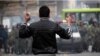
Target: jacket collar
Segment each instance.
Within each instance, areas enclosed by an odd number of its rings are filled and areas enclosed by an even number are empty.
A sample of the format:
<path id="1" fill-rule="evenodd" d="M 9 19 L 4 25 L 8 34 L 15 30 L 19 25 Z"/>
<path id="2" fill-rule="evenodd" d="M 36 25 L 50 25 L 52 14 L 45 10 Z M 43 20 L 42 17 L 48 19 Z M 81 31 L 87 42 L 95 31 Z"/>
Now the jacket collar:
<path id="1" fill-rule="evenodd" d="M 49 18 L 47 17 L 41 17 L 40 20 L 49 20 Z"/>

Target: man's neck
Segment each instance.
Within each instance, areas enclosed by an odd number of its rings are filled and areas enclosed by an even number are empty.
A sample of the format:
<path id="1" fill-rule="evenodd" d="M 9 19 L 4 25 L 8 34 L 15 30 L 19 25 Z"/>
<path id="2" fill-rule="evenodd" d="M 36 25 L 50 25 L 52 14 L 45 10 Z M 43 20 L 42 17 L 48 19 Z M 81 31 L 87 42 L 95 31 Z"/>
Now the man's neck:
<path id="1" fill-rule="evenodd" d="M 41 17 L 40 20 L 49 20 L 49 17 Z"/>

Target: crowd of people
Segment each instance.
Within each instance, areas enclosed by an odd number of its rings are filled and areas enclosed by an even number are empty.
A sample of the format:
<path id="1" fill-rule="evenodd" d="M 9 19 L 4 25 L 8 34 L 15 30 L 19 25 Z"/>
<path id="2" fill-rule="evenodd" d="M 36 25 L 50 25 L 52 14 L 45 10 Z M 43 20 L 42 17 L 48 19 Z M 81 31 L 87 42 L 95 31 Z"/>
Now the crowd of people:
<path id="1" fill-rule="evenodd" d="M 100 51 L 100 47 L 99 44 L 100 42 L 99 41 L 100 37 L 99 39 L 100 29 L 100 25 L 97 21 L 93 21 L 93 18 L 91 18 L 89 22 L 88 20 L 88 24 L 81 22 L 80 21 L 79 30 L 82 37 L 83 44 L 84 50 L 89 51 L 88 48 L 89 50 L 89 46 L 93 46 L 91 48 L 91 53 L 92 51 L 95 52 L 99 52 Z"/>
<path id="2" fill-rule="evenodd" d="M 3 25 L 0 25 L 0 51 L 5 50 L 3 52 L 7 54 L 9 53 L 13 53 L 18 54 L 27 53 L 25 54 L 31 53 L 31 47 L 32 43 L 30 42 L 32 42 L 32 38 L 23 39 L 19 38 L 19 29 L 21 25 L 20 24 L 16 24 L 18 25 L 13 26 L 11 32 L 8 32 L 8 28 L 4 28 Z"/>
<path id="3" fill-rule="evenodd" d="M 48 20 L 49 18 L 49 14 L 50 12 L 48 7 L 46 6 L 44 6 L 40 8 L 39 13 L 40 13 L 39 16 L 41 18 L 40 21 L 30 25 L 29 28 L 26 24 L 28 23 L 25 23 L 25 25 L 17 24 L 17 25 L 12 27 L 12 31 L 10 32 L 8 32 L 8 28 L 6 26 L 5 29 L 3 25 L 0 25 L 0 49 L 4 49 L 5 54 L 6 53 L 9 53 L 22 54 L 22 53 L 27 54 L 32 53 L 32 52 L 36 54 L 39 53 L 48 53 L 53 54 L 57 52 L 57 48 L 55 38 L 55 33 L 59 34 L 62 37 L 60 38 L 68 39 L 71 37 L 67 35 L 69 34 L 63 30 L 65 29 L 63 29 L 58 25 Z M 79 26 L 79 30 L 81 34 L 82 38 L 82 42 L 84 43 L 82 43 L 84 48 L 82 49 L 87 50 L 88 50 L 88 46 L 91 45 L 93 46 L 92 51 L 100 51 L 100 45 L 99 47 L 100 40 L 99 42 L 100 37 L 99 39 L 100 29 L 100 23 L 99 25 L 96 21 L 95 23 L 92 19 L 90 20 L 88 25 L 83 23 L 84 22 L 80 22 Z M 29 22 L 30 18 L 31 17 L 26 17 L 27 20 L 26 21 L 28 20 Z M 38 31 L 41 30 L 44 32 Z M 29 16 L 28 14 L 25 16 Z M 45 31 L 42 30 L 47 30 Z M 31 32 L 34 31 L 36 32 Z M 36 30 L 33 30 L 34 29 Z M 26 34 L 27 33 L 29 34 Z M 32 35 L 33 34 L 35 35 Z M 49 38 L 46 38 L 47 37 Z"/>

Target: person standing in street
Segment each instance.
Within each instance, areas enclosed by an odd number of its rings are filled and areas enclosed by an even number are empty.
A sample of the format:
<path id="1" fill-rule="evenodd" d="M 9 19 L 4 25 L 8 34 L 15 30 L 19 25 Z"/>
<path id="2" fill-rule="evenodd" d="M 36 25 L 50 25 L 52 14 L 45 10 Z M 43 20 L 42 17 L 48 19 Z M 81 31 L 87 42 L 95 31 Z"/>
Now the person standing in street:
<path id="1" fill-rule="evenodd" d="M 0 37 L 2 38 L 2 42 L 5 54 L 6 53 L 8 53 L 8 48 L 7 44 L 8 38 L 8 33 L 2 24 L 0 27 L 0 34 L 1 32 Z"/>
<path id="2" fill-rule="evenodd" d="M 66 30 L 61 27 L 56 23 L 53 22 L 49 20 L 50 16 L 50 9 L 46 6 L 42 6 L 41 8 L 40 6 L 39 13 L 40 21 L 36 22 L 30 24 L 30 26 L 22 25 L 20 28 L 19 33 L 19 37 L 22 38 L 26 38 L 32 36 L 33 38 L 32 46 L 32 50 L 33 54 L 56 54 L 58 50 L 57 49 L 56 37 L 55 37 L 57 33 L 61 38 L 65 39 L 69 39 L 70 37 L 67 31 L 68 30 Z M 26 23 L 27 25 L 27 23 L 30 19 L 30 17 L 27 17 L 25 24 Z"/>

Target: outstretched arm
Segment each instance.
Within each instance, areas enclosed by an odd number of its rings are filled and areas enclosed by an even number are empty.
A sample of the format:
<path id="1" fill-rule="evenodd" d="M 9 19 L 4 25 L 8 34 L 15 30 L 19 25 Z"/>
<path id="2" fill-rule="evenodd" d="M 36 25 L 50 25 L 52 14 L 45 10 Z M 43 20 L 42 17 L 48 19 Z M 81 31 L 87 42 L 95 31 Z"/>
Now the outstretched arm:
<path id="1" fill-rule="evenodd" d="M 22 38 L 27 38 L 31 36 L 32 35 L 31 28 L 29 26 L 23 25 L 22 25 L 19 30 L 19 37 Z"/>
<path id="2" fill-rule="evenodd" d="M 30 19 L 30 15 L 27 11 L 26 9 L 25 13 L 26 12 L 24 16 L 25 24 L 26 25 L 22 25 L 19 30 L 19 37 L 22 38 L 27 38 L 31 36 L 32 35 L 31 28 L 32 27 L 27 26 L 27 24 Z"/>

